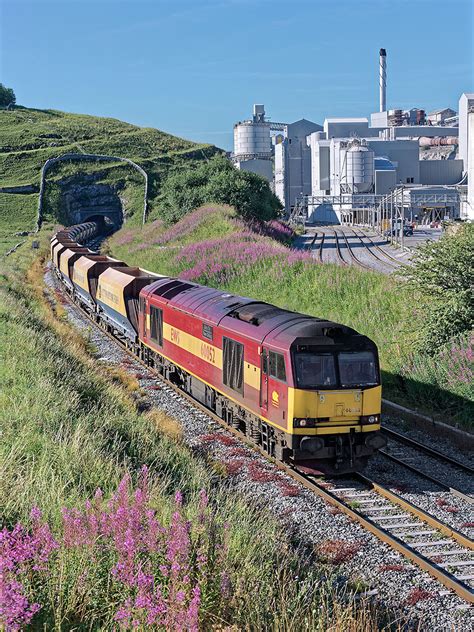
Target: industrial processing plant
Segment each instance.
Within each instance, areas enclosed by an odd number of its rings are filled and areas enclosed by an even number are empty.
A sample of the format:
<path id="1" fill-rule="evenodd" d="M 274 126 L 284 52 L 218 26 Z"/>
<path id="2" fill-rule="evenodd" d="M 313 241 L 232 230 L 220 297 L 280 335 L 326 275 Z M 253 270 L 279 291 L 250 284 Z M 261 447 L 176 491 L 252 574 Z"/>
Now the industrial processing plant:
<path id="1" fill-rule="evenodd" d="M 254 105 L 253 118 L 235 124 L 233 162 L 240 169 L 258 173 L 270 182 L 288 215 L 298 210 L 307 221 L 319 223 L 338 223 L 342 221 L 357 221 L 375 211 L 387 196 L 399 194 L 408 216 L 418 215 L 425 222 L 448 218 L 474 219 L 473 183 L 468 187 L 467 174 L 474 161 L 472 145 L 474 120 L 474 93 L 462 93 L 459 102 L 459 114 L 447 107 L 428 112 L 421 108 L 401 109 L 387 109 L 387 50 L 379 50 L 379 110 L 367 117 L 327 118 L 320 124 L 304 119 L 291 123 L 273 122 L 267 119 L 264 104 Z"/>

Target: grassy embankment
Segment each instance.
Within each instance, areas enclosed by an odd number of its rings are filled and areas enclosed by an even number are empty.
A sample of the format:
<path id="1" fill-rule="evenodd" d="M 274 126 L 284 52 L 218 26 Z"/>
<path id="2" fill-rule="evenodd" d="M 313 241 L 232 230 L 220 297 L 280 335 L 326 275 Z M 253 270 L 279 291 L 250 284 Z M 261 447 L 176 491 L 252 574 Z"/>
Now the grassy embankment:
<path id="1" fill-rule="evenodd" d="M 118 120 L 49 110 L 20 108 L 9 111 L 0 109 L 0 187 L 9 187 L 29 185 L 39 186 L 41 168 L 47 159 L 68 153 L 95 153 L 132 159 L 147 171 L 149 178 L 149 205 L 152 218 L 163 178 L 170 172 L 186 168 L 218 151 L 214 146 L 196 143 L 170 135 L 156 129 L 138 127 Z M 93 164 L 61 163 L 51 169 L 46 190 L 46 219 L 52 222 L 66 220 L 61 195 L 70 186 L 81 182 L 107 184 L 120 197 L 125 214 L 134 222 L 140 222 L 143 196 L 143 179 L 134 169 L 121 163 L 98 162 Z M 38 194 L 12 194 L 0 193 L 0 255 L 22 239 L 15 236 L 16 232 L 33 230 L 35 222 Z"/>
<path id="2" fill-rule="evenodd" d="M 111 253 L 133 265 L 138 265 L 163 274 L 176 275 L 276 304 L 282 307 L 334 320 L 351 326 L 372 338 L 379 347 L 383 372 L 385 397 L 436 415 L 442 420 L 472 429 L 473 392 L 454 374 L 449 352 L 444 351 L 436 358 L 413 353 L 417 330 L 423 316 L 417 308 L 417 299 L 404 283 L 395 277 L 332 265 L 317 265 L 309 255 L 293 251 L 270 237 L 256 234 L 236 218 L 231 209 L 210 207 L 195 212 L 168 229 L 159 220 L 143 228 L 125 227 L 109 240 L 108 247 Z"/>
<path id="3" fill-rule="evenodd" d="M 216 472 L 212 464 L 195 458 L 179 440 L 179 432 L 163 433 L 160 428 L 175 428 L 175 422 L 159 412 L 140 414 L 136 404 L 140 397 L 137 383 L 119 369 L 112 372 L 92 357 L 94 350 L 65 320 L 61 304 L 54 296 L 44 297 L 43 266 L 28 244 L 2 262 L 0 298 L 0 422 L 2 429 L 0 448 L 0 525 L 4 529 L 0 547 L 4 615 L 12 628 L 30 623 L 31 629 L 111 629 L 119 618 L 126 627 L 134 622 L 166 629 L 195 629 L 198 618 L 202 629 L 230 625 L 247 629 L 310 630 L 372 630 L 378 627 L 376 615 L 335 594 L 326 578 L 337 566 L 317 567 L 290 546 L 287 533 L 266 513 L 229 494 L 225 475 Z M 142 481 L 143 466 L 148 466 L 148 484 Z M 184 500 L 173 498 L 178 490 Z M 28 531 L 15 527 L 20 521 Z"/>

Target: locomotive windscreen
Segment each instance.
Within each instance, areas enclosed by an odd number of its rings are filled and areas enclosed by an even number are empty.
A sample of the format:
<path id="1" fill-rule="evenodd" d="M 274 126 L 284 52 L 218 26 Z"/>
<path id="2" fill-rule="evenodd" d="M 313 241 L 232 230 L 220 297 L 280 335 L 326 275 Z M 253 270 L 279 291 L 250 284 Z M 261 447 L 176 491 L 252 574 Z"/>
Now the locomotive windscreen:
<path id="1" fill-rule="evenodd" d="M 374 355 L 371 351 L 365 351 L 361 352 L 342 352 L 338 354 L 339 372 L 342 387 L 367 386 L 372 386 L 378 384 L 377 368 Z"/>
<path id="2" fill-rule="evenodd" d="M 294 355 L 295 372 L 297 387 L 305 389 L 365 387 L 379 384 L 377 363 L 373 351 L 367 351 L 328 353 L 319 353 L 312 351 L 297 351 Z"/>

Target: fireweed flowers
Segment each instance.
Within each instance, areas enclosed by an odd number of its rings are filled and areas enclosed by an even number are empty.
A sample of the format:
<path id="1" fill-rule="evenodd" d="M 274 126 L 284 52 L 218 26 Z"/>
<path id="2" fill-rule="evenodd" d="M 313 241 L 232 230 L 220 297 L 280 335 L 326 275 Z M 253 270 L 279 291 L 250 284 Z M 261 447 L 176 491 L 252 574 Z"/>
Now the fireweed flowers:
<path id="1" fill-rule="evenodd" d="M 225 237 L 191 244 L 182 248 L 175 261 L 184 267 L 184 271 L 180 274 L 180 278 L 212 284 L 224 284 L 252 269 L 256 264 L 261 262 L 269 264 L 282 274 L 286 268 L 301 262 L 313 266 L 315 261 L 309 253 L 290 249 L 270 241 L 250 231 L 242 231 Z"/>
<path id="2" fill-rule="evenodd" d="M 159 520 L 150 497 L 147 470 L 143 468 L 138 486 L 133 491 L 129 476 L 124 477 L 112 498 L 105 500 L 100 490 L 81 508 L 63 509 L 60 534 L 56 539 L 36 508 L 32 513 L 32 525 L 30 531 L 18 523 L 11 531 L 5 528 L 0 532 L 0 622 L 8 630 L 18 630 L 32 621 L 37 613 L 49 606 L 36 599 L 35 587 L 53 575 L 60 556 L 76 554 L 76 559 L 88 560 L 91 568 L 77 568 L 77 585 L 87 584 L 89 574 L 94 574 L 94 565 L 106 566 L 106 583 L 115 595 L 115 603 L 119 604 L 114 617 L 116 625 L 126 629 L 151 626 L 155 629 L 198 631 L 200 610 L 203 599 L 229 599 L 232 582 L 225 565 L 228 549 L 227 526 L 218 524 L 209 508 L 207 494 L 201 490 L 197 514 L 193 521 L 187 519 L 182 497 L 179 491 L 175 496 L 173 512 L 167 524 Z"/>

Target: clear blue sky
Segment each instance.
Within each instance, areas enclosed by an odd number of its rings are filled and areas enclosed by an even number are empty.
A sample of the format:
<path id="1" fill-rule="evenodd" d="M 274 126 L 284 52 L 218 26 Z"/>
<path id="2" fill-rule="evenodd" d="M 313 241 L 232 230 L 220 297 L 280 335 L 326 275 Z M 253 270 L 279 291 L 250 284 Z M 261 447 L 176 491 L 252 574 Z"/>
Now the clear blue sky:
<path id="1" fill-rule="evenodd" d="M 0 81 L 15 90 L 19 104 L 115 117 L 139 125 L 156 127 L 181 136 L 231 148 L 233 123 L 250 115 L 253 103 L 264 103 L 269 116 L 276 121 L 290 122 L 303 117 L 320 123 L 328 116 L 366 116 L 378 109 L 378 48 L 388 49 L 388 107 L 456 108 L 461 92 L 474 91 L 473 68 L 473 0 L 149 0 L 93 0 L 1 0 Z"/>

